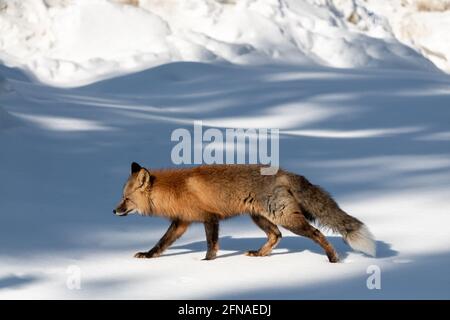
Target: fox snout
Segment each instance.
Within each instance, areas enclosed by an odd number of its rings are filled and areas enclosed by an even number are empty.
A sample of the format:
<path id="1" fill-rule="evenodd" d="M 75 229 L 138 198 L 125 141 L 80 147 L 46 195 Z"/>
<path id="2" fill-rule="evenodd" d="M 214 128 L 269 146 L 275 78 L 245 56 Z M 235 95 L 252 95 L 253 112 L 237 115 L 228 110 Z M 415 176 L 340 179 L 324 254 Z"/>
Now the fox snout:
<path id="1" fill-rule="evenodd" d="M 129 213 L 127 208 L 125 208 L 123 201 L 122 203 L 118 205 L 114 210 L 113 208 L 113 214 L 119 216 L 125 216 Z"/>
<path id="2" fill-rule="evenodd" d="M 113 209 L 113 214 L 117 216 L 125 216 L 128 214 L 125 212 L 120 212 L 115 209 Z"/>

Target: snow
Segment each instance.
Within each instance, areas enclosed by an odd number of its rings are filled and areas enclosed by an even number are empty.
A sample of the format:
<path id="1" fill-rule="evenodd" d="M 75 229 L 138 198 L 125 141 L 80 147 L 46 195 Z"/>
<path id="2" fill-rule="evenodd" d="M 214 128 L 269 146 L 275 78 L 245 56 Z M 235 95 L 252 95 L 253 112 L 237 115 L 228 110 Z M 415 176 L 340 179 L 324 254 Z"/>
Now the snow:
<path id="1" fill-rule="evenodd" d="M 20 67 L 27 70 L 41 81 L 51 85 L 70 86 L 92 83 L 97 80 L 174 61 L 224 61 L 241 64 L 291 63 L 304 64 L 316 63 L 335 67 L 394 66 L 398 68 L 414 68 L 432 69 L 430 62 L 393 38 L 387 39 L 389 34 L 387 22 L 368 15 L 365 34 L 347 24 L 344 17 L 331 10 L 324 1 L 268 0 L 245 0 L 230 4 L 213 0 L 158 1 L 154 0 L 142 0 L 139 7 L 118 4 L 108 0 L 79 0 L 58 6 L 46 6 L 42 0 L 10 1 L 0 13 L 0 59 L 10 66 Z M 373 37 L 383 35 L 384 39 Z"/>
<path id="2" fill-rule="evenodd" d="M 366 5 L 357 10 L 366 18 L 355 26 L 335 7 L 324 1 L 240 1 L 231 4 L 215 1 L 141 1 L 141 8 L 99 0 L 81 1 L 48 7 L 41 1 L 7 1 L 7 10 L 0 11 L 0 121 L 0 189 L 2 209 L 0 215 L 0 299 L 90 299 L 107 298 L 194 299 L 198 298 L 349 299 L 450 298 L 449 284 L 450 166 L 449 129 L 450 77 L 433 66 L 423 55 L 397 41 L 387 17 L 374 15 Z M 159 259 L 133 259 L 133 253 L 149 249 L 163 234 L 169 223 L 163 219 L 133 216 L 121 218 L 112 215 L 132 160 L 151 168 L 171 167 L 172 130 L 182 127 L 191 130 L 194 120 L 202 120 L 207 127 L 280 128 L 280 158 L 282 167 L 303 175 L 332 193 L 343 209 L 366 223 L 377 239 L 377 257 L 372 258 L 353 251 L 337 235 L 327 234 L 343 261 L 331 265 L 319 246 L 282 229 L 283 239 L 270 258 L 246 257 L 242 252 L 262 246 L 266 236 L 245 216 L 221 222 L 219 257 L 213 261 L 202 261 L 206 248 L 203 226 L 195 225 Z M 367 279 L 374 267 L 381 269 L 381 289 L 368 290 Z M 80 289 L 69 289 L 68 282 L 74 273 L 80 271 Z M 93 13 L 105 12 L 100 19 Z M 78 29 L 75 21 L 84 21 Z"/>
<path id="3" fill-rule="evenodd" d="M 16 114 L 17 118 L 26 120 L 31 123 L 37 124 L 37 125 L 49 130 L 58 131 L 85 131 L 104 130 L 108 130 L 109 128 L 102 125 L 99 122 L 87 120 L 72 118 L 56 117 L 31 115 L 21 114 Z"/>
<path id="4" fill-rule="evenodd" d="M 348 7 L 349 3 L 353 3 L 353 10 L 368 10 L 378 16 L 383 16 L 388 23 L 392 32 L 396 39 L 415 49 L 433 62 L 438 67 L 446 72 L 450 72 L 450 35 L 448 32 L 450 20 L 450 1 L 446 0 L 368 0 L 364 1 L 343 0 L 343 8 Z M 364 16 L 361 21 L 366 21 Z"/>

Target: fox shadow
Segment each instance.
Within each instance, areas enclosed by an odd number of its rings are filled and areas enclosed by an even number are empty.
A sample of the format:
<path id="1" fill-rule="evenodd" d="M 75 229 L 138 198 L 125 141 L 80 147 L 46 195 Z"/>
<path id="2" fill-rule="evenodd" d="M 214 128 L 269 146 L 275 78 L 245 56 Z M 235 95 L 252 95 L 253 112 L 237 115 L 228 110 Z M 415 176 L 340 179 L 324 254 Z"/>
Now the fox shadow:
<path id="1" fill-rule="evenodd" d="M 226 250 L 235 251 L 235 252 L 224 254 L 219 254 L 217 258 L 222 258 L 244 254 L 247 250 L 254 250 L 258 249 L 266 242 L 267 238 L 262 237 L 246 238 L 235 238 L 231 236 L 220 237 L 219 242 L 220 248 Z M 324 250 L 312 240 L 296 236 L 287 236 L 282 238 L 275 250 L 271 255 L 281 255 L 304 251 L 308 251 L 319 254 L 325 254 Z M 206 251 L 206 241 L 197 241 L 182 245 L 174 246 L 171 249 L 181 249 L 186 251 L 174 253 L 162 254 L 165 256 L 172 256 L 186 254 L 194 252 L 202 252 Z M 327 237 L 328 240 L 338 253 L 341 259 L 345 259 L 352 250 L 351 247 L 346 244 L 341 237 L 333 236 L 335 237 Z M 392 249 L 390 244 L 382 241 L 376 241 L 377 252 L 376 257 L 381 258 L 393 257 L 398 255 L 398 251 Z M 283 249 L 283 252 L 278 252 L 278 249 Z"/>

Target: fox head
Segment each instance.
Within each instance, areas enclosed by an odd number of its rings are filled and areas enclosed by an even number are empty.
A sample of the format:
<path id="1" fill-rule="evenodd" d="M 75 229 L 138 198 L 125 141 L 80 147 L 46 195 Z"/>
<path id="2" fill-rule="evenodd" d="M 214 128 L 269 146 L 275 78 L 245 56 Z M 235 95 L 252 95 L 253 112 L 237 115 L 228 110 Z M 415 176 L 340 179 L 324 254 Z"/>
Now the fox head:
<path id="1" fill-rule="evenodd" d="M 132 213 L 138 213 L 143 214 L 149 212 L 149 199 L 148 195 L 151 185 L 152 177 L 149 171 L 138 164 L 134 162 L 131 165 L 131 173 L 124 187 L 121 201 L 113 211 L 114 214 L 120 216 L 125 216 Z"/>

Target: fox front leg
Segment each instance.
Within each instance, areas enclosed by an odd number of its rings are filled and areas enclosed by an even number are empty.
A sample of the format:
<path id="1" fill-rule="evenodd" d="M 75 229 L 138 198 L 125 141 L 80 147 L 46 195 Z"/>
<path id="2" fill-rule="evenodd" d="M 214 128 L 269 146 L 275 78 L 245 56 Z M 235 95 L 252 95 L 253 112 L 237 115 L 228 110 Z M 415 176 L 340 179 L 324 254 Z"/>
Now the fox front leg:
<path id="1" fill-rule="evenodd" d="M 190 224 L 189 222 L 174 220 L 171 224 L 166 232 L 163 236 L 153 248 L 147 252 L 139 252 L 134 255 L 135 258 L 152 258 L 160 256 L 164 251 L 166 249 L 180 237 L 184 234 Z"/>
<path id="2" fill-rule="evenodd" d="M 206 256 L 203 260 L 212 260 L 216 258 L 217 252 L 219 248 L 218 240 L 219 230 L 219 224 L 218 220 L 215 218 L 208 221 L 204 222 L 207 244 L 207 251 Z"/>

